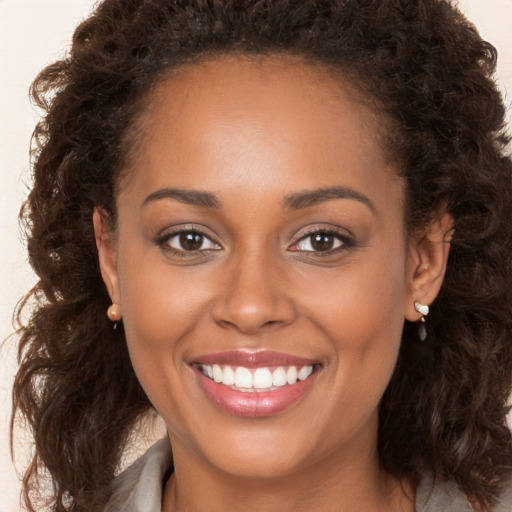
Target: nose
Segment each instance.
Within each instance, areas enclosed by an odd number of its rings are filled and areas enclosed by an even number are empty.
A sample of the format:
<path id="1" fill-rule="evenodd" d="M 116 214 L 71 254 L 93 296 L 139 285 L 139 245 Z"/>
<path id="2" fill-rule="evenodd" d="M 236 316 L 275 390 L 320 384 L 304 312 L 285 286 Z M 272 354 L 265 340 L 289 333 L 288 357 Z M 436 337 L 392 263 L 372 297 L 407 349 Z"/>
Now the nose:
<path id="1" fill-rule="evenodd" d="M 232 327 L 246 334 L 253 334 L 271 328 L 290 324 L 296 319 L 296 311 L 290 295 L 290 286 L 286 283 L 282 272 L 266 258 L 254 254 L 249 257 L 242 257 L 231 263 L 230 271 L 222 276 L 224 280 L 223 291 L 218 297 L 213 307 L 213 317 L 218 324 L 224 327 Z"/>

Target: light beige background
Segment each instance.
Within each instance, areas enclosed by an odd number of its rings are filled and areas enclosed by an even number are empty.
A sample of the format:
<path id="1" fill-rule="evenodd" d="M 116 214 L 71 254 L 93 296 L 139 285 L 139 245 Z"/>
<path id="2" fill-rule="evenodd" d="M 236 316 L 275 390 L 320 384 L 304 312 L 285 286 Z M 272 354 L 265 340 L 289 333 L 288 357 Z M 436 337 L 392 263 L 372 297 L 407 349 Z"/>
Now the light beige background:
<path id="1" fill-rule="evenodd" d="M 0 340 L 5 339 L 12 331 L 12 311 L 17 301 L 35 281 L 26 262 L 26 258 L 17 223 L 17 215 L 21 202 L 26 195 L 29 182 L 28 165 L 28 152 L 30 136 L 37 114 L 30 105 L 27 93 L 30 82 L 41 68 L 53 61 L 65 52 L 74 27 L 87 13 L 95 2 L 91 0 L 0 0 Z M 499 79 L 504 89 L 510 90 L 507 102 L 509 106 L 512 102 L 512 0 L 460 0 L 460 6 L 476 24 L 483 36 L 492 42 L 499 50 Z M 8 424 L 10 413 L 10 394 L 15 365 L 14 339 L 0 351 L 0 512 L 14 512 L 20 510 L 18 478 L 11 464 L 8 440 Z M 509 121 L 512 113 L 509 109 Z"/>

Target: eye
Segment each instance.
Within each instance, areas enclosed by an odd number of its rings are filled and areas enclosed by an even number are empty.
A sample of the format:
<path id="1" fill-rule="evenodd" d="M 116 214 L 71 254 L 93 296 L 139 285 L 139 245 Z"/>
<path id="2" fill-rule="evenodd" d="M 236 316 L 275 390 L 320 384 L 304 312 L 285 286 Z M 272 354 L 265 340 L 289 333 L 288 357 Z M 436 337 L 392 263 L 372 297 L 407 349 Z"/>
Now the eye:
<path id="1" fill-rule="evenodd" d="M 199 231 L 191 230 L 181 231 L 168 234 L 158 240 L 158 244 L 163 246 L 176 252 L 192 252 L 214 250 L 219 250 L 221 247 L 207 236 Z"/>
<path id="2" fill-rule="evenodd" d="M 314 252 L 323 253 L 332 252 L 342 248 L 352 246 L 353 244 L 352 240 L 346 236 L 336 232 L 328 230 L 316 230 L 301 237 L 289 250 L 296 252 Z"/>

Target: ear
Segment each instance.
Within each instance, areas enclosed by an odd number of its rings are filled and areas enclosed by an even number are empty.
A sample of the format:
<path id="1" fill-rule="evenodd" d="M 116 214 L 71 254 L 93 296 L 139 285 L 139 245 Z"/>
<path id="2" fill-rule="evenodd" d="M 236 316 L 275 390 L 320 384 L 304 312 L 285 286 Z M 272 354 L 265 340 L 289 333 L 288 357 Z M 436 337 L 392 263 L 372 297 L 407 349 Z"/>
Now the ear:
<path id="1" fill-rule="evenodd" d="M 107 214 L 96 207 L 93 214 L 93 221 L 95 237 L 99 260 L 100 269 L 102 277 L 111 299 L 116 305 L 121 306 L 120 301 L 119 284 L 117 271 L 116 252 L 116 246 L 115 241 L 108 218 Z"/>
<path id="2" fill-rule="evenodd" d="M 405 308 L 405 316 L 407 320 L 414 322 L 420 320 L 422 315 L 416 311 L 414 305 L 415 301 L 428 306 L 434 301 L 438 294 L 444 278 L 450 249 L 450 244 L 453 234 L 453 218 L 443 209 L 429 224 L 425 230 L 418 234 L 411 237 L 409 241 L 409 252 L 407 272 L 408 282 L 408 298 Z"/>

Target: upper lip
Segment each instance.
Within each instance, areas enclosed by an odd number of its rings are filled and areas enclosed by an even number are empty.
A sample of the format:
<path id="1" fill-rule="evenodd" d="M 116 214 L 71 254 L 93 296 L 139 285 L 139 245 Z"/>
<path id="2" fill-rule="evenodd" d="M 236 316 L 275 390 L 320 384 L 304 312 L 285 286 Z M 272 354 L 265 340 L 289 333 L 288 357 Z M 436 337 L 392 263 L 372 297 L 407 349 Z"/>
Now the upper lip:
<path id="1" fill-rule="evenodd" d="M 241 366 L 249 368 L 272 366 L 307 366 L 320 364 L 320 361 L 274 351 L 261 351 L 253 352 L 241 350 L 232 350 L 215 353 L 206 354 L 193 359 L 192 364 L 205 364 L 209 365 L 218 364 L 224 364 L 236 366 Z"/>

